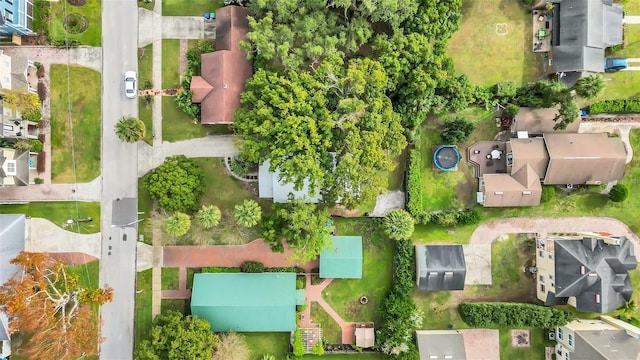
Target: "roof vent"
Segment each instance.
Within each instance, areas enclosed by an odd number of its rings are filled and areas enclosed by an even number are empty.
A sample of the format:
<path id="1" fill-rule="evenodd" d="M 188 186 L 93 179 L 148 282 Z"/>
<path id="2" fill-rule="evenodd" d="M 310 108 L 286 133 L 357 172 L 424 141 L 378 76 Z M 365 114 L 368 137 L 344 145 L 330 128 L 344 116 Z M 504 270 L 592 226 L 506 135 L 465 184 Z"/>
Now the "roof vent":
<path id="1" fill-rule="evenodd" d="M 580 274 L 585 274 L 585 267 L 583 264 L 580 268 Z"/>
<path id="2" fill-rule="evenodd" d="M 225 89 L 229 87 L 228 86 L 227 83 L 224 83 L 223 85 L 223 89 L 224 87 Z"/>
<path id="3" fill-rule="evenodd" d="M 501 191 L 497 191 L 493 194 L 498 195 L 503 195 L 503 192 Z"/>
<path id="4" fill-rule="evenodd" d="M 601 300 L 600 298 L 600 294 L 596 294 L 595 298 L 595 302 L 598 304 L 600 304 Z"/>
<path id="5" fill-rule="evenodd" d="M 532 192 L 530 191 L 523 191 L 522 194 L 525 195 L 531 195 Z"/>

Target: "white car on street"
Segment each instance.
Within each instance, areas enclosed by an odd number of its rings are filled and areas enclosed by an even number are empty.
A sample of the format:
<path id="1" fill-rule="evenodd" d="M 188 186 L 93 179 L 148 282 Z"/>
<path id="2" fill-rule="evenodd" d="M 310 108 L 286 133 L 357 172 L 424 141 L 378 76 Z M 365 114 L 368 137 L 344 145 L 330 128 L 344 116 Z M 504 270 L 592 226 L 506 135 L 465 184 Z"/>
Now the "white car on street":
<path id="1" fill-rule="evenodd" d="M 132 71 L 127 71 L 125 74 L 124 78 L 124 82 L 125 86 L 124 88 L 126 97 L 132 99 L 136 97 L 137 93 L 137 76 L 136 72 Z"/>

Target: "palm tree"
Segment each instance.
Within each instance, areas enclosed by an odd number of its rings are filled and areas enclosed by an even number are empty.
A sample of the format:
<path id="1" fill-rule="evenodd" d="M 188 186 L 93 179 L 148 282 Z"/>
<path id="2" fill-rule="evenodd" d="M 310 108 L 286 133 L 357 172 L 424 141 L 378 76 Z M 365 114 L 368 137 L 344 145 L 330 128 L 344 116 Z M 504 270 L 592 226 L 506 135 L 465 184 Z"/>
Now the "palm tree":
<path id="1" fill-rule="evenodd" d="M 191 221 L 188 215 L 184 213 L 179 212 L 175 212 L 162 223 L 162 226 L 165 232 L 170 236 L 175 237 L 179 237 L 185 235 L 189 230 L 191 225 Z"/>
<path id="2" fill-rule="evenodd" d="M 270 354 L 264 354 L 261 360 L 276 360 L 275 356 Z"/>
<path id="3" fill-rule="evenodd" d="M 199 222 L 203 228 L 208 229 L 217 226 L 221 218 L 221 213 L 218 207 L 214 206 L 215 205 L 205 206 L 203 205 L 201 209 L 197 212 L 196 217 Z"/>
<path id="4" fill-rule="evenodd" d="M 400 209 L 396 209 L 389 212 L 385 217 L 383 221 L 383 230 L 391 239 L 398 240 L 404 240 L 409 239 L 413 232 L 415 222 L 412 216 L 407 211 Z"/>
<path id="5" fill-rule="evenodd" d="M 604 90 L 605 86 L 605 82 L 603 78 L 599 75 L 592 75 L 587 77 L 581 78 L 574 86 L 576 93 L 580 96 L 584 98 L 593 98 L 601 95 Z"/>
<path id="6" fill-rule="evenodd" d="M 253 200 L 246 199 L 242 204 L 235 206 L 234 216 L 237 222 L 241 225 L 245 227 L 252 227 L 256 225 L 261 218 L 261 209 L 258 203 Z"/>
<path id="7" fill-rule="evenodd" d="M 122 117 L 115 126 L 116 135 L 124 142 L 134 143 L 139 140 L 143 139 L 145 135 L 146 129 L 143 121 L 139 119 L 132 117 Z"/>

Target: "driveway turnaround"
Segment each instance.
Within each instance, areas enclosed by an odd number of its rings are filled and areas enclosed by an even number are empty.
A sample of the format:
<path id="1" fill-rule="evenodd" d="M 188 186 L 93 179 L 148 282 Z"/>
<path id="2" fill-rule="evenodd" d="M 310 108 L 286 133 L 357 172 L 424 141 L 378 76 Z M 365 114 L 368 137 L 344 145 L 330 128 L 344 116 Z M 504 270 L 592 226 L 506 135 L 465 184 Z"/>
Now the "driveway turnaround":
<path id="1" fill-rule="evenodd" d="M 508 218 L 489 221 L 479 226 L 473 233 L 470 239 L 470 244 L 490 244 L 498 237 L 503 234 L 522 233 L 537 233 L 543 235 L 554 233 L 587 232 L 606 232 L 610 233 L 614 236 L 625 236 L 634 243 L 634 250 L 635 256 L 640 258 L 640 240 L 636 234 L 632 231 L 623 223 L 617 219 L 606 217 L 578 217 L 556 218 Z"/>

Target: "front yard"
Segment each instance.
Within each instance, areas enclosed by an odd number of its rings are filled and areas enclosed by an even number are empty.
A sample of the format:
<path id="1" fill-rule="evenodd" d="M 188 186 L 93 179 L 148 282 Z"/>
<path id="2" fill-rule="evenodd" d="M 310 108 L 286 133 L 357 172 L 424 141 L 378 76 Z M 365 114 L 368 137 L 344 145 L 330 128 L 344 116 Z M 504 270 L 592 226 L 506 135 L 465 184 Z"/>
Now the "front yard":
<path id="1" fill-rule="evenodd" d="M 454 61 L 458 72 L 466 74 L 475 85 L 491 85 L 501 81 L 512 81 L 518 84 L 536 80 L 542 73 L 542 55 L 536 55 L 531 51 L 532 27 L 531 23 L 532 19 L 530 12 L 518 1 L 487 0 L 483 1 L 464 0 L 462 9 L 463 17 L 459 29 L 452 37 L 448 44 L 447 53 Z"/>
<path id="2" fill-rule="evenodd" d="M 82 45 L 93 46 L 101 46 L 102 14 L 101 12 L 102 4 L 102 0 L 94 0 L 88 1 L 84 6 L 76 6 L 70 5 L 67 1 L 63 0 L 62 1 L 50 2 L 51 12 L 49 27 L 49 38 L 54 42 L 65 42 L 67 39 L 71 41 L 76 40 Z M 65 29 L 65 17 L 71 14 L 79 14 L 88 20 L 88 26 L 85 31 L 78 33 L 73 33 L 73 29 L 68 33 Z"/>
<path id="3" fill-rule="evenodd" d="M 134 346 L 136 349 L 141 341 L 149 338 L 150 332 L 152 325 L 152 268 L 138 273 L 137 272 L 136 281 L 135 317 Z"/>
<path id="4" fill-rule="evenodd" d="M 52 64 L 50 72 L 51 86 L 50 92 L 51 100 L 51 135 L 52 151 L 51 158 L 52 182 L 59 183 L 89 182 L 100 175 L 101 109 L 101 76 L 99 72 L 81 66 Z"/>
<path id="5" fill-rule="evenodd" d="M 0 214 L 25 214 L 30 217 L 43 218 L 49 220 L 58 226 L 68 231 L 84 234 L 91 234 L 100 232 L 100 203 L 96 202 L 82 202 L 63 201 L 59 202 L 32 202 L 25 204 L 14 205 L 8 204 L 0 205 Z M 66 221 L 70 219 L 84 219 L 90 216 L 94 221 L 77 223 L 72 226 L 67 226 Z"/>
<path id="6" fill-rule="evenodd" d="M 167 96 L 162 96 L 162 137 L 163 141 L 172 142 L 197 138 L 204 137 L 209 134 L 210 126 L 196 123 L 194 119 L 185 113 L 177 107 L 173 97 Z"/>

